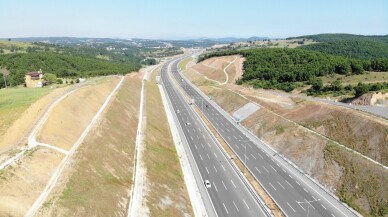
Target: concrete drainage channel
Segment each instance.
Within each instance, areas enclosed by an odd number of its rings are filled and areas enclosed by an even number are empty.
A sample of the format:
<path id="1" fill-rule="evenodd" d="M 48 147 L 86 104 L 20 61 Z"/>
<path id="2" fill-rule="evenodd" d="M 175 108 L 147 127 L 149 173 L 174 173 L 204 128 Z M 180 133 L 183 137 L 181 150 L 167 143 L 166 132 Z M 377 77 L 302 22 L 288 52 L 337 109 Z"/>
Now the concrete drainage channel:
<path id="1" fill-rule="evenodd" d="M 127 217 L 135 217 L 140 211 L 141 207 L 141 203 L 144 196 L 143 192 L 145 175 L 144 170 L 141 166 L 143 157 L 141 148 L 142 142 L 142 133 L 143 135 L 142 128 L 143 119 L 144 105 L 144 80 L 148 80 L 149 73 L 153 71 L 159 65 L 147 68 L 143 76 L 140 100 L 138 125 L 137 130 L 134 161 L 135 163 L 133 171 L 133 184 L 131 190 L 131 198 L 128 207 Z"/>

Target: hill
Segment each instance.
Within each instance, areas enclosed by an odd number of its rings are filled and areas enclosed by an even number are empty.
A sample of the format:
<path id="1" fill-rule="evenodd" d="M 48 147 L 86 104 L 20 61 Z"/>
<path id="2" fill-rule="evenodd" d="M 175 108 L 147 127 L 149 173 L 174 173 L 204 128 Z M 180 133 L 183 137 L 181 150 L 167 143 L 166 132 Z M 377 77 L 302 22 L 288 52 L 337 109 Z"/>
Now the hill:
<path id="1" fill-rule="evenodd" d="M 216 56 L 222 56 L 236 54 L 242 55 L 247 59 L 244 63 L 244 73 L 238 84 L 247 83 L 252 85 L 256 88 L 275 89 L 280 89 L 288 92 L 298 87 L 308 83 L 313 84 L 315 93 L 325 91 L 339 91 L 343 90 L 342 84 L 336 81 L 324 88 L 322 83 L 317 77 L 335 74 L 349 75 L 354 74 L 361 74 L 365 70 L 384 71 L 388 71 L 388 59 L 370 60 L 359 60 L 336 56 L 320 52 L 300 49 L 263 48 L 261 49 L 256 49 L 237 51 L 230 51 L 206 54 L 200 57 L 199 61 Z M 387 88 L 385 83 L 377 86 L 376 90 Z M 348 90 L 352 90 L 351 86 Z"/>
<path id="2" fill-rule="evenodd" d="M 388 43 L 380 41 L 366 40 L 360 40 L 354 39 L 352 40 L 344 40 L 325 42 L 317 43 L 308 45 L 300 46 L 299 49 L 318 51 L 330 54 L 359 59 L 369 59 L 384 58 L 388 58 Z"/>
<path id="3" fill-rule="evenodd" d="M 292 37 L 286 38 L 289 39 L 302 39 L 304 38 L 313 40 L 317 42 L 328 42 L 346 40 L 362 40 L 377 41 L 381 42 L 388 43 L 388 35 L 374 35 L 368 36 L 364 35 L 344 34 L 317 34 L 315 35 L 308 35 L 304 36 Z"/>
<path id="4" fill-rule="evenodd" d="M 131 63 L 122 63 L 81 56 L 76 56 L 64 54 L 60 54 L 51 52 L 37 52 L 35 53 L 30 53 L 8 54 L 0 55 L 0 69 L 5 68 L 10 71 L 10 75 L 6 77 L 8 85 L 15 86 L 24 83 L 24 76 L 26 72 L 32 71 L 36 71 L 40 69 L 45 73 L 52 73 L 60 77 L 77 77 L 86 76 L 86 77 L 107 75 L 114 74 L 125 74 L 139 69 L 141 64 Z"/>
<path id="5" fill-rule="evenodd" d="M 289 39 L 295 39 L 312 40 L 319 43 L 300 46 L 299 49 L 318 51 L 330 54 L 342 56 L 350 58 L 365 59 L 388 58 L 388 35 L 380 36 L 366 36 L 362 35 L 342 34 L 320 34 L 316 35 L 311 35 L 288 38 Z"/>

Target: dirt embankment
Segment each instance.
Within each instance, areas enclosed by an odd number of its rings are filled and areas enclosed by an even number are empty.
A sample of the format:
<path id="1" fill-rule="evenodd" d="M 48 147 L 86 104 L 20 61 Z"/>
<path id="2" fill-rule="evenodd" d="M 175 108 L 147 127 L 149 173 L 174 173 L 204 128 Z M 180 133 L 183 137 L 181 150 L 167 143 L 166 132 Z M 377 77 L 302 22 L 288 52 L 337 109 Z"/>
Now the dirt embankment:
<path id="1" fill-rule="evenodd" d="M 352 104 L 357 105 L 375 105 L 388 107 L 388 93 L 383 93 L 379 92 L 377 93 L 367 93 L 351 101 Z"/>
<path id="2" fill-rule="evenodd" d="M 70 165 L 64 172 L 61 178 L 44 205 L 40 209 L 37 216 L 126 216 L 130 197 L 130 192 L 132 184 L 132 174 L 134 162 L 134 151 L 137 127 L 140 98 L 141 80 L 137 77 L 131 74 L 126 77 L 123 84 L 102 115 L 99 121 L 85 139 L 84 143 L 80 147 Z"/>
<path id="3" fill-rule="evenodd" d="M 64 157 L 62 153 L 49 149 L 38 146 L 34 150 L 28 151 L 25 157 L 0 172 L 0 216 L 23 216 L 32 205 L 44 189 L 50 178 L 53 174 L 59 164 Z M 88 98 L 91 95 L 86 95 L 81 98 L 76 97 L 72 99 L 81 107 L 85 104 L 89 104 L 93 97 Z M 98 84 L 94 84 L 93 88 L 97 93 L 107 83 L 116 83 L 115 80 L 101 79 Z M 60 102 L 57 106 L 63 106 Z M 77 127 L 74 122 L 73 128 Z M 76 95 L 77 92 L 71 93 Z M 47 203 L 43 205 L 46 207 Z"/>
<path id="4" fill-rule="evenodd" d="M 109 94 L 117 84 L 119 79 L 114 77 L 107 78 L 112 82 L 97 83 L 91 86 L 85 87 L 68 96 L 57 105 L 52 111 L 49 118 L 43 126 L 37 137 L 37 141 L 52 145 L 67 150 L 69 150 L 76 141 L 79 138 L 83 131 L 100 108 Z M 96 84 L 100 87 L 95 88 Z"/>
<path id="5" fill-rule="evenodd" d="M 294 98 L 283 99 L 284 97 L 271 96 L 265 91 L 230 84 L 222 87 L 216 87 L 201 76 L 189 69 L 184 73 L 207 95 L 213 96 L 214 100 L 225 110 L 231 114 L 250 100 L 258 103 L 263 107 L 241 123 L 273 147 L 315 178 L 329 189 L 341 199 L 366 216 L 379 215 L 387 215 L 388 199 L 388 188 L 386 184 L 388 180 L 388 172 L 381 167 L 336 145 L 331 144 L 328 140 L 306 130 L 305 126 L 319 133 L 358 151 L 382 163 L 387 164 L 388 146 L 388 123 L 384 120 L 376 119 L 358 112 L 339 108 L 333 106 L 314 103 Z M 245 98 L 234 92 L 242 94 Z M 373 183 L 373 190 L 370 184 Z"/>
<path id="6" fill-rule="evenodd" d="M 62 154 L 53 150 L 44 148 L 39 148 L 28 152 L 26 157 L 20 160 L 14 165 L 11 166 L 4 170 L 0 171 L 0 216 L 23 216 L 34 202 L 46 185 L 52 174 L 55 171 L 56 167 L 63 158 Z"/>

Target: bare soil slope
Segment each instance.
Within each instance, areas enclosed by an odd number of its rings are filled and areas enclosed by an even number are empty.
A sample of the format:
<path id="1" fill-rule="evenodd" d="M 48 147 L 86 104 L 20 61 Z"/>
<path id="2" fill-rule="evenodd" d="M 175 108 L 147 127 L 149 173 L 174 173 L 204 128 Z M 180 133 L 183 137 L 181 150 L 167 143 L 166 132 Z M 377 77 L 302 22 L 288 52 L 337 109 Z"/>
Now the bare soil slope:
<path id="1" fill-rule="evenodd" d="M 94 85 L 82 88 L 61 101 L 53 110 L 40 132 L 37 138 L 37 141 L 53 145 L 62 149 L 69 150 L 75 142 L 80 136 L 83 131 L 90 122 L 93 117 L 99 109 L 107 97 L 117 84 L 119 78 L 115 77 L 111 77 L 99 85 L 99 82 Z M 99 88 L 94 88 L 98 83 Z"/>
<path id="2" fill-rule="evenodd" d="M 86 138 L 84 142 L 77 152 L 71 164 L 72 166 L 66 169 L 60 182 L 49 197 L 45 204 L 39 211 L 38 216 L 126 216 L 130 197 L 130 192 L 132 184 L 132 175 L 134 159 L 134 151 L 139 109 L 140 97 L 141 79 L 131 74 L 126 77 L 124 82 L 116 95 L 108 106 L 99 122 Z"/>
<path id="3" fill-rule="evenodd" d="M 4 170 L 0 171 L 0 216 L 23 216 L 28 210 L 45 187 L 52 174 L 63 157 L 63 155 L 50 149 L 43 148 L 39 148 L 29 152 L 27 156 L 13 165 Z"/>

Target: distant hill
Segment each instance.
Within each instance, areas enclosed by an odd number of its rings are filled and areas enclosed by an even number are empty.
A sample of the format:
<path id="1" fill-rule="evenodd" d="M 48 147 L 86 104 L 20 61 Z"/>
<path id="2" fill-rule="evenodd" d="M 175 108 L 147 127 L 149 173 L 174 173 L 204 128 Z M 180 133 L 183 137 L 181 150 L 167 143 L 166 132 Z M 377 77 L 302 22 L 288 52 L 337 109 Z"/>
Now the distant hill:
<path id="1" fill-rule="evenodd" d="M 308 45 L 300 46 L 299 49 L 318 51 L 330 54 L 352 58 L 361 59 L 369 59 L 384 58 L 388 58 L 388 35 L 380 36 L 366 36 L 362 35 L 342 34 L 320 34 L 316 35 L 311 35 L 288 38 L 289 39 L 310 39 L 320 43 L 316 43 Z"/>
<path id="2" fill-rule="evenodd" d="M 24 38 L 11 38 L 11 40 L 23 42 L 40 42 L 52 44 L 65 45 L 75 44 L 92 43 L 109 43 L 121 42 L 125 42 L 129 41 L 125 39 L 103 38 L 87 38 L 81 37 L 83 38 L 73 37 L 26 37 Z M 7 40 L 5 39 L 0 39 L 1 40 Z"/>
<path id="3" fill-rule="evenodd" d="M 217 38 L 202 38 L 198 40 L 206 40 L 210 41 L 226 43 L 239 42 L 249 41 L 266 40 L 271 38 L 266 37 L 262 37 L 252 36 L 254 37 L 244 38 L 231 37 Z"/>
<path id="4" fill-rule="evenodd" d="M 289 39 L 302 39 L 304 38 L 313 40 L 317 42 L 329 42 L 347 40 L 359 40 L 378 41 L 388 43 L 388 35 L 371 35 L 369 36 L 363 35 L 347 34 L 337 33 L 335 34 L 326 34 L 308 35 L 304 36 L 292 37 L 286 38 Z"/>

